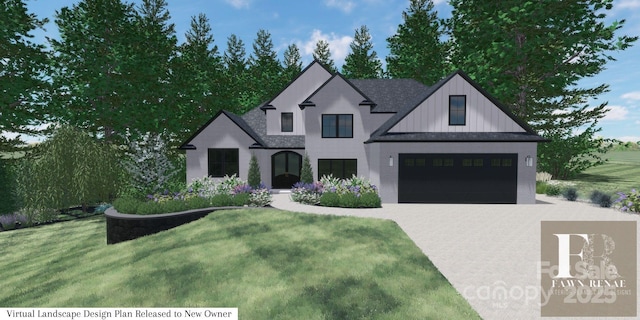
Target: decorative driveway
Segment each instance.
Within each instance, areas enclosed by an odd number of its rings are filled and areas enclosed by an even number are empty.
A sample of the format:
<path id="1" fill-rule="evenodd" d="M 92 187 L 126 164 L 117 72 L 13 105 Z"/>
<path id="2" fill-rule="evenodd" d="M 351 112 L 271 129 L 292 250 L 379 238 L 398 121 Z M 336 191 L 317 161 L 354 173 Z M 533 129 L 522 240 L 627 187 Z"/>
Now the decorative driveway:
<path id="1" fill-rule="evenodd" d="M 640 216 L 623 213 L 610 208 L 601 208 L 587 203 L 567 201 L 559 198 L 537 195 L 537 205 L 476 205 L 454 204 L 384 204 L 382 209 L 347 209 L 302 205 L 291 201 L 288 194 L 275 194 L 272 206 L 284 210 L 321 214 L 329 214 L 388 219 L 395 221 L 479 314 L 484 319 L 540 319 L 540 295 L 539 264 L 541 257 L 541 221 L 638 221 Z M 507 291 L 507 296 L 496 294 Z"/>

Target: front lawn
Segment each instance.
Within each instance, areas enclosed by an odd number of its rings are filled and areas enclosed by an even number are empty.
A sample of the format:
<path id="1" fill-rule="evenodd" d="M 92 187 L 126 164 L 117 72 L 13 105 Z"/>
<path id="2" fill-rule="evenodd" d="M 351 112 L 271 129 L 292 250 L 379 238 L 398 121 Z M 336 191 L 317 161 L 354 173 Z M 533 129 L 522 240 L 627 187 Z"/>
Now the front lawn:
<path id="1" fill-rule="evenodd" d="M 0 292 L 0 307 L 238 307 L 241 319 L 424 319 L 428 318 L 459 319 L 479 318 L 477 314 L 394 222 L 382 220 L 292 213 L 273 209 L 242 209 L 216 212 L 205 218 L 171 230 L 115 245 L 106 246 L 104 217 L 96 217 L 15 231 L 0 233 L 0 270 L 3 288 Z"/>
<path id="2" fill-rule="evenodd" d="M 587 169 L 569 182 L 573 182 L 580 193 L 580 197 L 587 198 L 592 191 L 597 190 L 614 195 L 617 192 L 623 192 L 628 193 L 632 188 L 640 189 L 640 151 L 611 151 L 604 156 L 609 160 L 606 164 Z"/>

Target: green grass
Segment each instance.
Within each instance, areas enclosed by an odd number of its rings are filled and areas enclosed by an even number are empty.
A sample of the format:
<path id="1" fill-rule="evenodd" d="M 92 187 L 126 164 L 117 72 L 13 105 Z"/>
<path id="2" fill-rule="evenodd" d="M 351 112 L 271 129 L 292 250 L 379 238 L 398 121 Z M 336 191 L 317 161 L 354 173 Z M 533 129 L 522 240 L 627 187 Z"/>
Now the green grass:
<path id="1" fill-rule="evenodd" d="M 580 198 L 587 198 L 592 191 L 597 190 L 612 194 L 616 192 L 628 192 L 633 188 L 640 189 L 640 151 L 614 151 L 606 154 L 606 158 L 610 160 L 603 165 L 587 169 L 572 180 L 575 184 L 580 193 Z"/>
<path id="2" fill-rule="evenodd" d="M 164 232 L 115 245 L 106 246 L 104 217 L 96 217 L 39 227 L 0 233 L 0 273 L 3 279 L 0 294 L 0 307 L 238 307 L 241 319 L 464 319 L 480 317 L 394 222 L 384 220 L 302 214 L 269 209 L 244 209 L 217 212 L 195 222 Z"/>

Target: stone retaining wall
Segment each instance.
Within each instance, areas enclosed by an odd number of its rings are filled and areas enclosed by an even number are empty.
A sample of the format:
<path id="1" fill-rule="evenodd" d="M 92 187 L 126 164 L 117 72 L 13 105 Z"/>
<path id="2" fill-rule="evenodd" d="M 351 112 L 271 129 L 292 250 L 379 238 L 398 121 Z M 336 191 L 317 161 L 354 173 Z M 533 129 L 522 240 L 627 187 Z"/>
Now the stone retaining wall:
<path id="1" fill-rule="evenodd" d="M 106 210 L 105 215 L 107 222 L 107 244 L 114 244 L 134 239 L 166 230 L 197 220 L 205 216 L 214 211 L 224 209 L 231 209 L 229 208 L 208 208 L 184 211 L 182 212 L 151 215 L 145 215 L 123 214 L 118 212 L 112 207 Z"/>

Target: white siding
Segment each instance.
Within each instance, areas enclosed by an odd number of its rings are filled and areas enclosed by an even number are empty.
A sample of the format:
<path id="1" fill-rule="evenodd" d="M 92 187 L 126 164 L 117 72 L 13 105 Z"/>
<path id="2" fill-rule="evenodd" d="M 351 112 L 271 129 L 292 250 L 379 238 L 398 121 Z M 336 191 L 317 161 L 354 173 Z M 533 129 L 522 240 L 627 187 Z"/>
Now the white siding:
<path id="1" fill-rule="evenodd" d="M 459 75 L 456 75 L 393 127 L 388 132 L 525 132 L 525 130 Z M 464 126 L 449 126 L 449 95 L 466 95 L 466 120 Z"/>
<path id="2" fill-rule="evenodd" d="M 328 71 L 326 71 L 320 64 L 316 63 L 311 66 L 283 91 L 270 102 L 277 109 L 273 110 L 267 110 L 267 135 L 305 135 L 304 112 L 300 110 L 298 105 L 316 90 L 332 76 Z M 281 113 L 288 112 L 293 113 L 293 132 L 281 132 Z"/>

